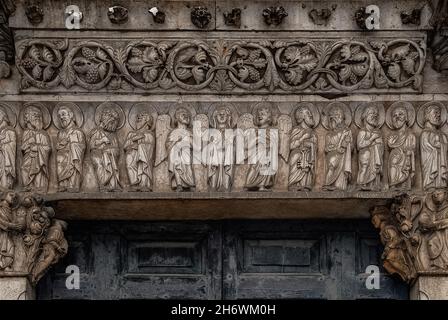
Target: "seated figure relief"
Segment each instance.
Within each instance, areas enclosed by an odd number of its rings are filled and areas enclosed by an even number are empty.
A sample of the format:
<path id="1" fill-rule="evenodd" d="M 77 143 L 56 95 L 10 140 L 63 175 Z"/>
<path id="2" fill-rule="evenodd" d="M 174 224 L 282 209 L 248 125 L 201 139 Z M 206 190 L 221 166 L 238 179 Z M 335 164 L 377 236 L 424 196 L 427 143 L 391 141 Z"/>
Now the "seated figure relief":
<path id="1" fill-rule="evenodd" d="M 355 123 L 360 129 L 357 136 L 358 164 L 358 169 L 357 184 L 361 191 L 376 191 L 381 190 L 381 179 L 383 172 L 383 166 L 384 144 L 383 137 L 380 129 L 384 122 L 385 118 L 384 105 L 375 103 L 360 104 L 355 113 Z"/>
<path id="2" fill-rule="evenodd" d="M 408 102 L 399 101 L 392 104 L 388 109 L 386 115 L 386 122 L 388 126 L 394 132 L 387 137 L 387 145 L 389 149 L 388 170 L 389 182 L 389 188 L 393 190 L 411 190 L 413 183 L 416 168 L 415 163 L 415 156 L 417 144 L 416 136 L 412 133 L 411 128 L 415 121 L 415 111 L 413 106 Z"/>
<path id="3" fill-rule="evenodd" d="M 289 172 L 289 181 L 288 179 L 289 190 L 294 191 L 311 191 L 315 180 L 317 155 L 317 135 L 314 131 L 314 128 L 319 124 L 320 116 L 313 104 L 309 103 L 300 103 L 293 111 L 293 117 L 297 124 L 292 130 L 290 136 Z"/>
<path id="4" fill-rule="evenodd" d="M 328 131 L 325 138 L 325 177 L 323 189 L 329 191 L 338 190 L 343 191 L 347 190 L 351 178 L 352 172 L 351 161 L 352 157 L 353 141 L 352 133 L 350 127 L 352 117 L 350 109 L 344 104 L 340 102 L 333 102 L 326 106 L 323 115 L 322 124 Z"/>
<path id="5" fill-rule="evenodd" d="M 129 124 L 134 130 L 130 131 L 127 136 L 124 144 L 124 148 L 126 157 L 126 167 L 131 189 L 134 191 L 152 191 L 154 182 L 153 171 L 155 148 L 155 137 L 153 133 L 154 124 L 157 118 L 157 112 L 152 108 L 143 103 L 134 106 L 131 110 L 129 116 Z"/>
<path id="6" fill-rule="evenodd" d="M 22 138 L 21 149 L 23 156 L 22 169 L 22 178 L 25 191 L 31 191 L 41 193 L 47 192 L 49 180 L 49 159 L 51 151 L 51 144 L 50 137 L 45 130 L 50 124 L 51 119 L 47 108 L 43 105 L 39 103 L 30 103 L 24 106 L 24 110 L 20 115 L 20 121 L 21 125 L 24 130 Z"/>
<path id="7" fill-rule="evenodd" d="M 419 110 L 417 116 L 417 122 L 423 129 L 420 139 L 420 145 L 422 172 L 423 184 L 423 189 L 426 190 L 441 188 L 446 187 L 448 178 L 447 173 L 448 164 L 447 160 L 448 154 L 448 137 L 439 129 L 446 123 L 447 112 L 445 106 L 439 102 L 430 102 L 423 105 Z"/>
<path id="8" fill-rule="evenodd" d="M 83 123 L 83 115 L 79 107 L 71 103 L 62 103 L 55 107 L 53 114 L 53 121 L 55 125 L 59 130 L 57 136 L 56 153 L 58 188 L 58 192 L 79 192 L 83 173 L 83 164 L 86 145 L 86 140 L 85 135 L 80 128 Z"/>
<path id="9" fill-rule="evenodd" d="M 9 106 L 0 103 L 0 189 L 5 190 L 9 190 L 13 189 L 16 179 L 16 158 L 17 136 L 14 128 L 16 124 L 17 118 Z"/>
<path id="10" fill-rule="evenodd" d="M 92 163 L 96 176 L 100 191 L 110 192 L 122 190 L 122 186 L 119 173 L 119 163 L 120 149 L 117 134 L 117 130 L 123 126 L 125 121 L 125 116 L 120 106 L 114 103 L 107 102 L 98 106 L 95 115 L 95 120 L 98 128 L 93 129 L 90 135 L 89 144 Z"/>

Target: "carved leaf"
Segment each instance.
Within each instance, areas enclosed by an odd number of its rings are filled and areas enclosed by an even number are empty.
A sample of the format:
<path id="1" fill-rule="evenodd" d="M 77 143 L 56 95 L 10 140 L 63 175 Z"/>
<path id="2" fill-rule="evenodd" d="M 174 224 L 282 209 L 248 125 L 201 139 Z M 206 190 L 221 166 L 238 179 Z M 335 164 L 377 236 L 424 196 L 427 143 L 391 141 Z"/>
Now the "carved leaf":
<path id="1" fill-rule="evenodd" d="M 400 81 L 401 69 L 400 65 L 397 63 L 392 63 L 389 67 L 387 72 L 388 76 L 389 76 L 394 80 L 398 82 Z"/>
<path id="2" fill-rule="evenodd" d="M 158 62 L 159 60 L 159 55 L 157 51 L 154 47 L 148 47 L 144 50 L 143 57 L 143 61 L 149 63 L 153 64 Z"/>
<path id="3" fill-rule="evenodd" d="M 261 50 L 259 49 L 254 50 L 250 51 L 248 58 L 249 61 L 253 63 L 260 58 L 261 52 Z"/>
<path id="4" fill-rule="evenodd" d="M 253 66 L 258 69 L 261 69 L 265 67 L 267 63 L 265 59 L 261 58 L 254 60 L 252 63 Z"/>
<path id="5" fill-rule="evenodd" d="M 285 72 L 285 77 L 289 84 L 296 85 L 298 84 L 302 81 L 303 75 L 303 70 L 300 68 L 292 68 L 294 69 L 290 69 Z"/>
<path id="6" fill-rule="evenodd" d="M 352 71 L 356 76 L 360 76 L 361 77 L 365 75 L 367 73 L 368 69 L 368 65 L 366 64 L 354 64 L 356 65 L 352 65 Z"/>
<path id="7" fill-rule="evenodd" d="M 108 65 L 107 63 L 103 63 L 98 66 L 98 73 L 101 79 L 104 79 L 108 70 Z"/>
<path id="8" fill-rule="evenodd" d="M 48 66 L 44 69 L 43 74 L 43 81 L 47 81 L 51 79 L 54 73 L 54 69 L 50 66 Z"/>
<path id="9" fill-rule="evenodd" d="M 42 52 L 42 56 L 45 61 L 51 63 L 54 61 L 54 57 L 52 52 L 46 47 L 44 47 Z"/>
<path id="10" fill-rule="evenodd" d="M 163 78 L 158 81 L 159 85 L 162 89 L 168 89 L 172 87 L 174 83 L 173 82 L 172 80 L 166 77 Z"/>
<path id="11" fill-rule="evenodd" d="M 60 74 L 60 78 L 63 85 L 67 88 L 69 88 L 74 85 L 76 77 L 76 75 L 74 69 L 68 64 L 68 60 L 66 60 Z"/>
<path id="12" fill-rule="evenodd" d="M 196 84 L 199 84 L 203 82 L 205 78 L 204 70 L 203 70 L 201 66 L 196 66 L 192 68 L 192 73 L 194 78 L 196 82 Z"/>
<path id="13" fill-rule="evenodd" d="M 407 59 L 402 60 L 402 64 L 403 68 L 407 73 L 411 75 L 415 74 L 415 62 L 414 60 L 410 58 L 405 58 Z"/>
<path id="14" fill-rule="evenodd" d="M 96 56 L 101 60 L 106 61 L 108 60 L 108 56 L 107 55 L 102 49 L 98 48 L 96 52 Z"/>
<path id="15" fill-rule="evenodd" d="M 177 67 L 176 70 L 176 76 L 181 80 L 185 80 L 191 77 L 192 75 L 192 74 L 187 68 Z"/>
<path id="16" fill-rule="evenodd" d="M 151 68 L 147 67 L 143 69 L 143 77 L 145 81 L 145 82 L 150 83 L 154 82 L 156 79 L 158 75 L 158 71 L 157 68 Z"/>
<path id="17" fill-rule="evenodd" d="M 286 45 L 288 44 L 284 41 L 280 41 L 278 40 L 274 42 L 273 47 L 276 48 L 280 48 L 288 46 Z"/>
<path id="18" fill-rule="evenodd" d="M 347 80 L 351 75 L 352 74 L 351 67 L 348 65 L 344 65 L 341 69 L 339 73 L 340 80 L 343 82 Z"/>
<path id="19" fill-rule="evenodd" d="M 243 82 L 248 78 L 249 74 L 249 72 L 247 68 L 243 66 L 244 67 L 241 67 L 238 71 L 238 76 L 241 82 Z"/>
<path id="20" fill-rule="evenodd" d="M 33 45 L 29 51 L 29 55 L 32 59 L 37 60 L 41 59 L 40 58 L 40 53 L 38 48 L 34 45 Z"/>
<path id="21" fill-rule="evenodd" d="M 248 57 L 249 55 L 249 51 L 247 49 L 240 47 L 238 47 L 236 51 L 237 55 L 243 58 L 244 59 Z"/>
<path id="22" fill-rule="evenodd" d="M 38 65 L 37 65 L 33 68 L 32 73 L 32 75 L 34 79 L 38 80 L 42 75 L 42 68 Z"/>
<path id="23" fill-rule="evenodd" d="M 142 72 L 143 67 L 145 67 L 145 65 L 142 59 L 138 57 L 133 57 L 129 59 L 127 63 L 127 66 L 130 71 L 134 73 L 138 73 Z"/>
<path id="24" fill-rule="evenodd" d="M 409 53 L 410 49 L 410 44 L 405 44 L 407 45 L 400 46 L 391 50 L 391 55 L 394 60 L 401 59 L 405 58 Z"/>

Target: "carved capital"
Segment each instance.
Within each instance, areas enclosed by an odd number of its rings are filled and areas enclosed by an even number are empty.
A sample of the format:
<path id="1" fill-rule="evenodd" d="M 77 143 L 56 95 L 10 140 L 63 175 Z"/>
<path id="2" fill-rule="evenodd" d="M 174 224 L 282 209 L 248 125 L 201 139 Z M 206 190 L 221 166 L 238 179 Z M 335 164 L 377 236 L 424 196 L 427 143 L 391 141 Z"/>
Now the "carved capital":
<path id="1" fill-rule="evenodd" d="M 406 282 L 413 283 L 419 274 L 436 273 L 448 273 L 448 192 L 444 189 L 439 189 L 420 196 L 405 194 L 395 197 L 389 206 L 379 206 L 372 208 L 371 213 L 372 222 L 375 228 L 379 229 L 381 241 L 385 247 L 382 255 L 383 265 L 389 273 L 398 275 Z"/>
<path id="2" fill-rule="evenodd" d="M 50 207 L 45 206 L 42 198 L 36 195 L 28 194 L 20 194 L 10 191 L 5 193 L 1 196 L 0 205 L 0 278 L 14 274 L 24 274 L 29 276 L 32 285 L 36 285 L 50 267 L 64 257 L 68 249 L 68 244 L 65 238 L 64 233 L 67 227 L 67 223 L 61 220 L 55 219 L 55 211 Z"/>

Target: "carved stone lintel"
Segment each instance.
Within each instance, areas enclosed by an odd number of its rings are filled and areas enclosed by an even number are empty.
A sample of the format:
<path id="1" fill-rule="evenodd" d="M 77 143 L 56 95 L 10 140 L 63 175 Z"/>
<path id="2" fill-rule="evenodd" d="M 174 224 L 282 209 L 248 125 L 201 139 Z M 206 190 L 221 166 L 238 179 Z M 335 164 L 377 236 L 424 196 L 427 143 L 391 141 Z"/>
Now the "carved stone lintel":
<path id="1" fill-rule="evenodd" d="M 28 278 L 32 286 L 36 285 L 50 267 L 58 262 L 67 252 L 68 248 L 68 244 L 64 236 L 64 232 L 67 227 L 67 223 L 61 220 L 54 219 L 55 213 L 53 209 L 44 205 L 42 198 L 36 195 L 23 194 L 19 195 L 11 191 L 4 193 L 0 201 L 0 249 L 0 279 L 11 276 L 11 274 L 21 274 L 21 280 L 10 289 L 13 291 L 18 287 L 24 288 L 28 285 L 24 283 L 23 277 Z M 0 287 L 6 284 L 1 279 Z"/>
<path id="2" fill-rule="evenodd" d="M 191 20 L 194 25 L 199 28 L 202 29 L 206 28 L 207 26 L 210 22 L 212 18 L 211 14 L 206 7 L 196 7 L 192 9 L 191 14 Z"/>
<path id="3" fill-rule="evenodd" d="M 385 247 L 382 257 L 384 267 L 389 273 L 398 275 L 407 283 L 414 283 L 421 273 L 448 273 L 448 195 L 446 190 L 440 189 L 422 196 L 415 196 L 404 194 L 395 198 L 390 206 L 375 207 L 371 210 L 372 222 L 375 227 L 379 229 L 381 241 Z"/>

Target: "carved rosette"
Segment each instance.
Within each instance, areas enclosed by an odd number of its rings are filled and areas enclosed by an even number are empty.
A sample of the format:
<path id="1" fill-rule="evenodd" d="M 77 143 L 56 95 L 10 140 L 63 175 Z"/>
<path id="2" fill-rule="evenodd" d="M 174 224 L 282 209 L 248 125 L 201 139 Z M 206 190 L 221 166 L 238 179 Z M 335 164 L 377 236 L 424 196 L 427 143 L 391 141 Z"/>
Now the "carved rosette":
<path id="1" fill-rule="evenodd" d="M 419 274 L 438 273 L 448 273 L 448 195 L 446 190 L 440 189 L 421 196 L 405 194 L 396 197 L 389 206 L 378 206 L 371 209 L 372 224 L 379 230 L 381 241 L 385 247 L 382 256 L 384 269 L 392 274 L 396 274 L 404 281 L 412 284 Z"/>
<path id="2" fill-rule="evenodd" d="M 425 60 L 425 45 L 423 39 L 398 39 L 390 40 L 380 38 L 374 41 L 354 40 L 334 40 L 316 39 L 299 41 L 281 40 L 212 40 L 208 41 L 190 40 L 139 40 L 126 43 L 102 41 L 58 40 L 27 40 L 20 42 L 17 57 L 17 64 L 22 75 L 22 90 L 31 87 L 42 90 L 49 90 L 61 84 L 67 89 L 81 89 L 94 92 L 105 88 L 131 91 L 135 89 L 156 91 L 170 90 L 192 92 L 212 92 L 216 91 L 249 93 L 260 92 L 282 93 L 369 92 L 390 92 L 390 90 L 417 92 L 422 88 L 422 72 Z"/>
<path id="3" fill-rule="evenodd" d="M 67 227 L 67 223 L 61 220 L 55 219 L 55 211 L 50 207 L 45 206 L 43 199 L 39 196 L 31 194 L 17 194 L 10 191 L 3 193 L 0 202 L 0 246 L 2 249 L 0 253 L 0 276 L 10 274 L 28 274 L 31 282 L 34 286 L 41 279 L 50 267 L 55 264 L 66 255 L 68 248 L 68 244 L 65 238 L 64 233 Z"/>

